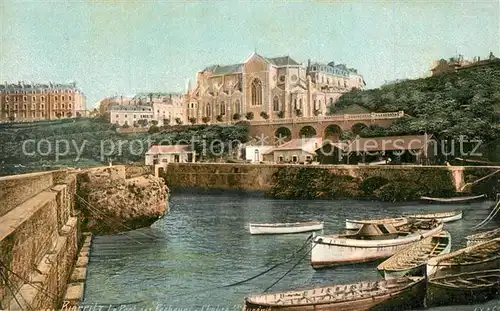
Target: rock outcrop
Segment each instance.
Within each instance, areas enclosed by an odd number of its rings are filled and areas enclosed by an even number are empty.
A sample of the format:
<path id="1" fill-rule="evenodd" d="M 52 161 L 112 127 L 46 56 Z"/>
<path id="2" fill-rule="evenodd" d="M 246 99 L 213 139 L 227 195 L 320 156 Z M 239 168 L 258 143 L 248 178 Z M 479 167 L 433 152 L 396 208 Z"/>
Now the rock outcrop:
<path id="1" fill-rule="evenodd" d="M 123 175 L 119 174 L 110 167 L 99 170 L 87 171 L 78 174 L 77 202 L 80 210 L 83 214 L 83 230 L 98 234 L 106 234 L 122 232 L 150 226 L 168 211 L 168 189 L 162 179 L 149 175 L 129 179 L 125 179 Z"/>

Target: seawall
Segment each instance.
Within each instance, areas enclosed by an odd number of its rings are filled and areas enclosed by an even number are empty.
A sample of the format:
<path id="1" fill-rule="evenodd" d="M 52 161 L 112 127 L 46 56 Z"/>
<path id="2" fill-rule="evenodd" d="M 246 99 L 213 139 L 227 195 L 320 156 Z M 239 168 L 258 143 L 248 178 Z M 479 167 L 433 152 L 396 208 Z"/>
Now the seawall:
<path id="1" fill-rule="evenodd" d="M 74 195 L 76 187 L 76 179 L 74 174 L 70 174 L 64 171 L 55 171 L 3 177 L 0 181 L 0 309 L 7 310 L 37 310 L 52 309 L 61 304 L 66 292 L 68 282 L 71 282 L 71 276 L 82 236 L 79 230 L 79 220 L 74 203 Z"/>
<path id="2" fill-rule="evenodd" d="M 169 163 L 167 167 L 161 172 L 170 188 L 189 188 L 252 191 L 258 191 L 263 192 L 272 197 L 281 198 L 330 199 L 339 197 L 352 198 L 368 198 L 394 201 L 415 199 L 422 195 L 443 196 L 451 196 L 471 187 L 464 187 L 466 183 L 500 169 L 500 167 L 480 167 L 480 173 L 476 167 L 448 166 L 375 166 L 353 165 L 300 165 L 278 164 L 274 165 L 258 164 L 208 163 Z"/>

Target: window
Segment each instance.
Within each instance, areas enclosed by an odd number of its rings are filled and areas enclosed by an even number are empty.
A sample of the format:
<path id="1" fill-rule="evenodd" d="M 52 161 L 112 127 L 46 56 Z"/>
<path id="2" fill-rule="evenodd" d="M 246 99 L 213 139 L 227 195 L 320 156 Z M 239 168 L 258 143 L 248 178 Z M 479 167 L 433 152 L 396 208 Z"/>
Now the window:
<path id="1" fill-rule="evenodd" d="M 5 99 L 7 103 L 9 100 L 9 96 L 6 96 Z"/>
<path id="2" fill-rule="evenodd" d="M 68 108 L 71 109 L 72 107 L 71 103 L 70 105 L 69 103 Z"/>
<path id="3" fill-rule="evenodd" d="M 283 156 L 279 156 L 278 158 L 278 162 L 284 162 L 284 157 Z"/>
<path id="4" fill-rule="evenodd" d="M 209 117 L 211 116 L 211 108 L 210 103 L 206 103 L 206 116 Z"/>
<path id="5" fill-rule="evenodd" d="M 168 163 L 168 160 L 166 159 L 162 159 L 162 163 Z"/>
<path id="6" fill-rule="evenodd" d="M 18 106 L 16 103 L 14 106 L 14 110 L 18 110 Z"/>
<path id="7" fill-rule="evenodd" d="M 239 114 L 241 114 L 241 108 L 240 101 L 238 98 L 235 102 L 235 107 L 234 111 Z"/>
<path id="8" fill-rule="evenodd" d="M 58 96 L 55 96 L 54 99 L 56 102 L 58 100 Z"/>
<path id="9" fill-rule="evenodd" d="M 312 157 L 308 155 L 307 157 L 306 155 L 306 161 L 311 161 Z"/>
<path id="10" fill-rule="evenodd" d="M 42 103 L 41 108 L 42 109 L 44 109 L 44 105 Z M 43 116 L 43 115 L 42 114 L 42 116 Z"/>
<path id="11" fill-rule="evenodd" d="M 317 108 L 318 110 L 321 106 L 321 100 L 319 100 L 318 103 L 318 108 Z"/>
<path id="12" fill-rule="evenodd" d="M 63 96 L 61 96 L 61 100 L 64 101 L 65 99 L 65 97 Z"/>
<path id="13" fill-rule="evenodd" d="M 300 98 L 299 101 L 299 109 L 303 110 L 302 109 L 302 98 Z"/>
<path id="14" fill-rule="evenodd" d="M 127 115 L 123 116 L 126 118 L 127 118 Z"/>
<path id="15" fill-rule="evenodd" d="M 14 96 L 14 102 L 17 102 L 18 99 L 17 96 Z"/>
<path id="16" fill-rule="evenodd" d="M 8 109 L 10 108 L 8 104 L 5 106 L 6 110 L 10 110 Z"/>
<path id="17" fill-rule="evenodd" d="M 23 101 L 27 101 L 27 96 L 23 96 Z"/>
<path id="18" fill-rule="evenodd" d="M 25 110 L 27 110 L 27 105 L 25 103 L 23 106 L 24 111 Z"/>
<path id="19" fill-rule="evenodd" d="M 292 158 L 292 162 L 294 163 L 298 162 L 298 157 L 295 155 L 293 155 Z"/>
<path id="20" fill-rule="evenodd" d="M 119 118 L 119 114 L 116 114 L 116 118 L 118 119 Z"/>
<path id="21" fill-rule="evenodd" d="M 34 95 L 32 98 L 32 101 L 35 101 L 36 99 Z"/>
<path id="22" fill-rule="evenodd" d="M 220 108 L 220 113 L 221 115 L 225 115 L 226 108 L 225 103 L 226 102 L 222 102 Z"/>
<path id="23" fill-rule="evenodd" d="M 316 98 L 313 102 L 314 109 L 317 109 L 317 105 Z"/>
<path id="24" fill-rule="evenodd" d="M 251 101 L 253 106 L 258 106 L 262 105 L 262 86 L 260 80 L 256 78 L 257 79 L 254 79 L 251 85 Z"/>
<path id="25" fill-rule="evenodd" d="M 294 107 L 295 109 L 299 109 L 297 103 L 297 98 L 295 98 L 294 101 Z"/>
<path id="26" fill-rule="evenodd" d="M 279 104 L 279 97 L 277 96 L 276 95 L 273 99 L 273 111 L 275 111 L 275 112 L 280 110 L 279 107 L 280 109 Z"/>
<path id="27" fill-rule="evenodd" d="M 63 102 L 62 107 L 62 109 L 65 109 L 65 104 Z"/>
<path id="28" fill-rule="evenodd" d="M 45 98 L 43 95 L 41 98 L 42 103 L 43 101 L 44 103 Z"/>
<path id="29" fill-rule="evenodd" d="M 34 110 L 31 114 L 31 117 L 34 118 L 35 117 L 35 113 Z"/>
<path id="30" fill-rule="evenodd" d="M 71 101 L 72 100 L 72 96 L 69 96 L 69 100 Z"/>
<path id="31" fill-rule="evenodd" d="M 136 115 L 134 113 L 133 118 L 136 119 Z"/>

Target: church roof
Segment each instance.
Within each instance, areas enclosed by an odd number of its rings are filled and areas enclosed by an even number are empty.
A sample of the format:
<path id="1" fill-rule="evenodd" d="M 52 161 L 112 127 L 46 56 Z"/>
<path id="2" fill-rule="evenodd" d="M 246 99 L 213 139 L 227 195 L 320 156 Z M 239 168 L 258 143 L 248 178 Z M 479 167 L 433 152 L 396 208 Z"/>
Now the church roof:
<path id="1" fill-rule="evenodd" d="M 271 63 L 276 66 L 297 65 L 300 65 L 300 63 L 299 63 L 288 56 L 283 56 L 279 57 L 269 58 L 264 58 Z"/>
<path id="2" fill-rule="evenodd" d="M 207 67 L 202 71 L 207 71 L 211 72 L 215 75 L 220 75 L 234 73 L 241 73 L 244 63 L 240 63 L 236 64 L 226 65 L 222 66 L 218 65 L 212 65 Z M 292 66 L 301 64 L 296 61 L 288 56 L 283 56 L 271 58 L 267 58 L 261 56 L 263 59 L 272 64 L 279 67 L 282 66 L 292 65 Z"/>

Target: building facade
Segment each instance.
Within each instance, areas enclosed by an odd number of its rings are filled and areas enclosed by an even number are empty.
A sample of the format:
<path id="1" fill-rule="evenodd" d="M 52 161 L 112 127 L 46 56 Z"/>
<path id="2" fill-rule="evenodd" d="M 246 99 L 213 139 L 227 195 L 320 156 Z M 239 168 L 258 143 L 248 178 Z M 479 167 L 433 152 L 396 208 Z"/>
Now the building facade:
<path id="1" fill-rule="evenodd" d="M 147 93 L 139 94 L 133 97 L 127 97 L 119 96 L 105 99 L 100 102 L 99 108 L 101 115 L 105 115 L 109 112 L 109 118 L 111 123 L 123 125 L 126 123 L 132 127 L 139 120 L 145 118 L 149 121 L 155 120 L 159 126 L 171 124 L 170 125 L 181 123 L 186 125 L 187 120 L 183 103 L 183 95 L 174 93 Z"/>
<path id="2" fill-rule="evenodd" d="M 196 158 L 196 152 L 192 149 L 190 145 L 154 145 L 145 153 L 145 165 L 153 165 L 171 163 L 190 163 L 195 162 Z"/>
<path id="3" fill-rule="evenodd" d="M 354 69 L 332 62 L 325 64 L 308 62 L 306 66 L 287 56 L 270 58 L 254 53 L 241 64 L 222 66 L 217 65 L 208 67 L 197 73 L 195 86 L 187 90 L 185 100 L 188 120 L 193 119 L 198 123 L 235 121 L 240 119 L 259 120 L 325 115 L 328 104 L 334 104 L 342 94 L 355 88 L 362 89 L 365 85 L 363 77 Z"/>
<path id="4" fill-rule="evenodd" d="M 86 98 L 82 91 L 76 87 L 76 83 L 62 84 L 56 84 L 51 82 L 47 84 L 40 84 L 20 82 L 17 84 L 10 84 L 6 83 L 0 86 L 0 122 L 21 122 L 41 120 L 46 120 L 84 116 L 86 111 Z"/>

